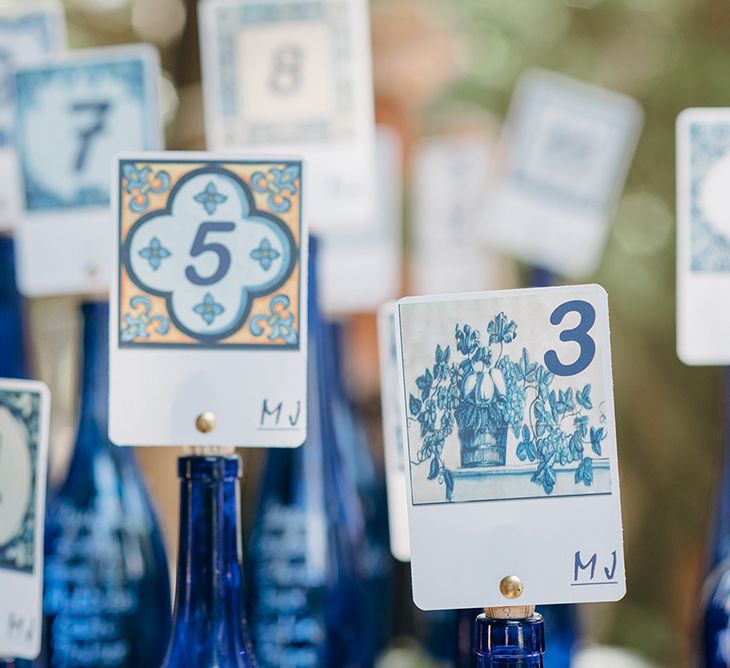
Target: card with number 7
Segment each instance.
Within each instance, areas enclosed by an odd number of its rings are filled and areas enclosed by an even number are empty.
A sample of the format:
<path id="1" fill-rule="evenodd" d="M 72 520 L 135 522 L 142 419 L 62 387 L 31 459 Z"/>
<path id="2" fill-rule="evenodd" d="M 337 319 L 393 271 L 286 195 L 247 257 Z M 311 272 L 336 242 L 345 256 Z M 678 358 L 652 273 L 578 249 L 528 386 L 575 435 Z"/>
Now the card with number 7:
<path id="1" fill-rule="evenodd" d="M 609 335 L 607 296 L 602 287 L 591 285 L 402 299 L 398 304 L 399 356 L 404 425 L 414 602 L 423 609 L 440 609 L 618 600 L 625 594 L 622 533 Z M 525 589 L 519 601 L 511 600 L 500 585 L 508 576 L 517 576 Z"/>
<path id="2" fill-rule="evenodd" d="M 306 436 L 306 281 L 307 235 L 302 212 L 302 161 L 282 158 L 248 159 L 234 155 L 171 152 L 124 154 L 116 160 L 114 207 L 116 214 L 115 273 L 110 298 L 110 436 L 113 443 L 137 445 L 299 446 Z"/>
<path id="3" fill-rule="evenodd" d="M 103 291 L 108 287 L 110 274 L 109 221 L 110 182 L 114 155 L 123 150 L 154 150 L 163 148 L 158 106 L 159 59 L 155 49 L 148 44 L 75 51 L 24 64 L 15 73 L 16 109 L 16 138 L 21 180 L 21 219 L 18 228 L 19 254 L 19 286 L 29 296 Z"/>

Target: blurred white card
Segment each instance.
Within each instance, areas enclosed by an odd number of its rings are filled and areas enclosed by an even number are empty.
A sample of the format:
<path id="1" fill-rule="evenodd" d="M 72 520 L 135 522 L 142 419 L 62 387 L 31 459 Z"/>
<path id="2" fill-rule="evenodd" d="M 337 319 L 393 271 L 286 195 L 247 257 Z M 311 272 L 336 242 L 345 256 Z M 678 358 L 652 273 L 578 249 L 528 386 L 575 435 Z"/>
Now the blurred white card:
<path id="1" fill-rule="evenodd" d="M 66 47 L 65 23 L 62 6 L 55 2 L 37 2 L 22 6 L 0 7 L 0 173 L 4 176 L 0 181 L 0 231 L 15 227 L 19 210 L 19 191 L 17 158 L 12 145 L 14 118 L 13 108 L 14 98 L 13 68 L 24 60 L 60 51 Z"/>
<path id="2" fill-rule="evenodd" d="M 19 261 L 19 287 L 27 296 L 34 296 L 105 291 L 109 285 L 111 266 L 110 187 L 114 154 L 124 150 L 161 149 L 162 139 L 158 103 L 159 60 L 157 50 L 147 44 L 74 51 L 21 65 L 15 72 L 16 100 L 16 143 L 21 173 L 21 218 L 18 228 Z"/>
<path id="3" fill-rule="evenodd" d="M 379 167 L 375 179 L 376 189 L 376 210 L 370 220 L 357 227 L 346 226 L 334 227 L 324 235 L 320 251 L 322 278 L 322 302 L 325 313 L 337 315 L 364 312 L 375 312 L 382 303 L 401 295 L 402 269 L 402 144 L 397 132 L 380 125 L 376 132 L 376 161 Z"/>
<path id="4" fill-rule="evenodd" d="M 730 365 L 730 308 L 725 307 L 730 286 L 730 190 L 728 186 L 730 175 L 730 108 L 685 109 L 678 117 L 676 129 L 677 229 L 677 353 L 684 363 L 694 365 Z"/>
<path id="5" fill-rule="evenodd" d="M 560 275 L 583 277 L 592 273 L 600 261 L 610 226 L 638 140 L 643 120 L 642 109 L 634 99 L 551 72 L 534 70 L 520 78 L 510 109 L 502 144 L 506 163 L 495 194 L 485 205 L 484 239 L 521 260 L 547 268 Z"/>
<path id="6" fill-rule="evenodd" d="M 592 285 L 408 298 L 398 301 L 398 350 L 401 396 L 406 441 L 407 483 L 414 602 L 423 610 L 515 605 L 619 600 L 625 593 L 625 582 L 607 300 L 602 287 Z M 523 601 L 507 600 L 499 590 L 502 578 L 516 574 L 525 586 Z"/>
<path id="7" fill-rule="evenodd" d="M 350 224 L 359 225 L 370 220 L 374 207 L 374 117 L 368 8 L 366 0 L 204 0 L 199 7 L 207 149 L 277 153 L 294 151 L 305 158 L 308 173 L 307 196 L 313 232 Z"/>
<path id="8" fill-rule="evenodd" d="M 0 503 L 0 614 L 0 656 L 34 660 L 40 654 L 42 630 L 43 550 L 50 400 L 48 388 L 41 382 L 0 379 Z"/>
<path id="9" fill-rule="evenodd" d="M 405 454 L 403 439 L 403 419 L 398 367 L 396 337 L 396 302 L 392 301 L 382 305 L 378 312 L 378 334 L 380 369 L 382 421 L 385 464 L 390 546 L 393 556 L 400 561 L 406 562 L 410 560 L 410 542 L 408 526 Z"/>
<path id="10" fill-rule="evenodd" d="M 300 445 L 306 437 L 307 288 L 307 234 L 302 211 L 302 161 L 279 158 L 246 159 L 230 153 L 131 153 L 116 159 L 113 208 L 117 214 L 114 253 L 114 274 L 110 302 L 110 440 L 120 445 L 219 445 L 291 447 Z M 213 417 L 213 425 L 199 422 L 206 413 Z"/>
<path id="11" fill-rule="evenodd" d="M 486 132 L 466 135 L 433 137 L 421 141 L 414 149 L 412 173 L 412 212 L 410 218 L 409 289 L 416 294 L 448 293 L 500 287 L 502 262 L 483 248 L 478 237 L 477 226 L 481 218 L 484 200 L 493 184 L 493 170 L 494 146 Z"/>

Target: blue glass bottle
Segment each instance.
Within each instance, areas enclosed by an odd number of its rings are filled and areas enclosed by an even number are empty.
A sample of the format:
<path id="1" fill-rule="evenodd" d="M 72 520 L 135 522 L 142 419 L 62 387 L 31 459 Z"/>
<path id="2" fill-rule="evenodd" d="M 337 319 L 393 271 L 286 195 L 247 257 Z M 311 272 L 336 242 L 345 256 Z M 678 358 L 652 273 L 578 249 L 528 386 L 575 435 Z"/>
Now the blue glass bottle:
<path id="1" fill-rule="evenodd" d="M 695 643 L 693 660 L 695 668 L 726 668 L 730 663 L 730 366 L 725 371 L 725 389 L 724 460 L 717 498 L 712 539 L 709 552 L 708 573 L 701 591 L 699 610 L 700 614 Z"/>
<path id="2" fill-rule="evenodd" d="M 344 368 L 343 325 L 331 321 L 327 325 L 325 348 L 332 351 L 326 358 L 328 375 L 325 381 L 332 389 L 331 404 L 335 422 L 336 442 L 340 449 L 345 470 L 358 493 L 364 521 L 364 544 L 360 554 L 360 565 L 364 586 L 363 607 L 366 629 L 364 640 L 365 666 L 371 666 L 388 644 L 392 631 L 391 603 L 393 566 L 390 553 L 387 502 L 384 472 L 376 463 L 371 449 L 364 422 L 346 386 Z"/>
<path id="3" fill-rule="evenodd" d="M 478 668 L 544 668 L 543 658 L 545 651 L 545 634 L 542 616 L 533 612 L 524 618 L 503 619 L 489 616 L 485 613 L 480 614 L 475 620 L 475 650 Z"/>
<path id="4" fill-rule="evenodd" d="M 174 619 L 170 646 L 162 668 L 255 668 L 256 664 L 249 640 L 244 612 L 245 601 L 243 576 L 239 494 L 241 472 L 240 461 L 237 456 L 188 456 L 178 460 L 178 473 L 180 480 L 180 527 Z"/>
<path id="5" fill-rule="evenodd" d="M 108 440 L 108 305 L 104 302 L 83 303 L 83 372 L 79 428 L 67 477 L 47 507 L 45 538 L 44 639 L 40 665 L 49 668 L 159 668 L 167 643 L 170 626 L 170 594 L 167 564 L 160 532 L 132 450 L 115 446 Z"/>
<path id="6" fill-rule="evenodd" d="M 325 358 L 332 352 L 326 349 L 323 323 L 317 304 L 317 262 L 316 241 L 310 242 L 309 296 L 308 429 L 307 441 L 298 449 L 269 449 L 263 477 L 260 501 L 252 536 L 249 563 L 250 619 L 255 652 L 261 668 L 301 667 L 346 668 L 363 665 L 365 641 L 361 616 L 361 586 L 354 542 L 362 539 L 362 520 L 357 495 L 343 467 L 340 450 L 336 444 L 331 405 L 331 387 L 322 381 L 327 376 Z"/>
<path id="7" fill-rule="evenodd" d="M 17 288 L 15 273 L 15 253 L 13 237 L 0 235 L 0 378 L 28 378 L 27 349 L 27 341 L 25 335 L 25 315 L 24 301 Z"/>

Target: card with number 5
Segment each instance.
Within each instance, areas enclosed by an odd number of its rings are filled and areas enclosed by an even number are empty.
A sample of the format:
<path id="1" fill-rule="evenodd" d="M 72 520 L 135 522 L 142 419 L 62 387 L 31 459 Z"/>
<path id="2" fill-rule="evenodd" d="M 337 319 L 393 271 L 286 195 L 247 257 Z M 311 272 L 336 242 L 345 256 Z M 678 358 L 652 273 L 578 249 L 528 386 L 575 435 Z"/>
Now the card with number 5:
<path id="1" fill-rule="evenodd" d="M 43 537 L 50 401 L 48 388 L 41 382 L 0 379 L 0 593 L 0 655 L 33 660 L 40 653 L 42 632 Z"/>
<path id="2" fill-rule="evenodd" d="M 313 228 L 321 231 L 330 226 L 358 226 L 371 219 L 374 209 L 374 119 L 368 9 L 366 0 L 206 0 L 200 3 L 200 26 L 207 146 L 211 150 L 235 150 L 277 153 L 295 151 L 304 158 L 308 169 L 307 197 Z"/>
<path id="3" fill-rule="evenodd" d="M 408 501 L 414 600 L 422 609 L 439 609 L 617 600 L 625 594 L 625 582 L 606 291 L 594 285 L 402 299 L 398 308 L 400 370 L 405 421 Z M 499 585 L 506 576 L 519 576 L 525 589 L 519 602 L 504 597 Z"/>
<path id="4" fill-rule="evenodd" d="M 302 161 L 279 158 L 254 160 L 203 153 L 142 153 L 121 156 L 116 164 L 114 209 L 118 215 L 115 247 L 117 272 L 110 294 L 110 438 L 117 444 L 146 445 L 299 446 L 306 434 L 306 231 L 302 222 Z"/>
<path id="5" fill-rule="evenodd" d="M 65 293 L 95 292 L 107 289 L 110 274 L 109 221 L 110 182 L 114 155 L 123 150 L 153 150 L 161 148 L 161 130 L 158 107 L 159 62 L 156 50 L 146 44 L 71 52 L 22 66 L 15 73 L 16 103 L 16 136 L 21 178 L 21 221 L 19 225 L 19 283 L 22 291 L 31 296 Z"/>

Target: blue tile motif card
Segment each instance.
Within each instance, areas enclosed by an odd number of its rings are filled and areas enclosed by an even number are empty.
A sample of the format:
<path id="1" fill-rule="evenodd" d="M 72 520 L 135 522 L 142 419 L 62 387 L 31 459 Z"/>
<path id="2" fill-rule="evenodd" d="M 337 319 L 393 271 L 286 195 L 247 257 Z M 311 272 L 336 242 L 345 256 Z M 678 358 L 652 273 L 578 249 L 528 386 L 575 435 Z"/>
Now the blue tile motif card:
<path id="1" fill-rule="evenodd" d="M 145 445 L 298 446 L 306 434 L 306 230 L 303 224 L 302 161 L 282 158 L 248 159 L 225 153 L 132 153 L 117 158 L 114 181 L 116 222 L 115 263 L 117 269 L 111 292 L 110 329 L 110 437 L 117 444 Z M 198 417 L 213 414 L 214 427 L 201 431 Z"/>
<path id="2" fill-rule="evenodd" d="M 494 197 L 487 201 L 483 231 L 486 240 L 519 259 L 570 277 L 585 277 L 595 270 L 601 258 L 611 221 L 620 196 L 639 136 L 643 120 L 641 106 L 631 98 L 547 71 L 534 70 L 527 73 L 519 81 L 511 104 L 502 142 L 506 163 Z"/>
<path id="3" fill-rule="evenodd" d="M 382 305 L 377 316 L 381 387 L 382 421 L 388 507 L 389 539 L 392 554 L 397 560 L 405 562 L 410 560 L 410 542 L 408 524 L 408 506 L 406 494 L 406 479 L 405 456 L 403 442 L 403 426 L 402 403 L 400 399 L 396 331 L 396 302 L 392 301 Z"/>
<path id="4" fill-rule="evenodd" d="M 14 98 L 13 67 L 25 60 L 60 51 L 65 48 L 66 39 L 64 17 L 61 5 L 55 2 L 31 3 L 22 7 L 0 7 L 0 171 L 3 175 L 0 185 L 0 230 L 13 227 L 17 218 L 19 205 L 18 198 L 17 165 L 16 154 L 12 147 L 12 140 L 14 120 Z"/>
<path id="5" fill-rule="evenodd" d="M 211 150 L 277 153 L 294 151 L 305 159 L 308 171 L 307 196 L 313 229 L 320 231 L 347 225 L 357 226 L 370 219 L 374 210 L 374 120 L 368 8 L 365 0 L 203 0 L 199 11 L 207 148 Z"/>
<path id="6" fill-rule="evenodd" d="M 47 467 L 50 397 L 47 387 L 39 382 L 0 379 L 0 593 L 0 655 L 33 660 L 40 653 L 42 618 L 43 532 Z"/>
<path id="7" fill-rule="evenodd" d="M 19 281 L 21 290 L 29 296 L 105 290 L 109 280 L 109 220 L 110 182 L 114 155 L 123 150 L 161 149 L 161 131 L 157 95 L 159 64 L 156 50 L 147 44 L 72 52 L 21 66 L 15 73 L 16 99 L 16 139 L 21 175 L 21 222 L 19 226 Z"/>
<path id="8" fill-rule="evenodd" d="M 695 365 L 730 364 L 730 311 L 725 307 L 730 278 L 730 198 L 727 185 L 730 174 L 730 108 L 696 108 L 684 110 L 679 116 L 676 124 L 677 160 L 677 349 L 679 358 L 685 363 Z"/>
<path id="9" fill-rule="evenodd" d="M 425 610 L 508 605 L 499 588 L 500 581 L 511 574 L 520 577 L 526 589 L 520 605 L 619 600 L 625 593 L 622 531 L 606 292 L 598 285 L 403 298 L 398 304 L 401 403 L 405 413 L 404 430 L 414 601 Z M 443 577 L 444 563 L 449 565 L 449 579 Z"/>

